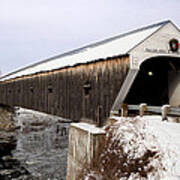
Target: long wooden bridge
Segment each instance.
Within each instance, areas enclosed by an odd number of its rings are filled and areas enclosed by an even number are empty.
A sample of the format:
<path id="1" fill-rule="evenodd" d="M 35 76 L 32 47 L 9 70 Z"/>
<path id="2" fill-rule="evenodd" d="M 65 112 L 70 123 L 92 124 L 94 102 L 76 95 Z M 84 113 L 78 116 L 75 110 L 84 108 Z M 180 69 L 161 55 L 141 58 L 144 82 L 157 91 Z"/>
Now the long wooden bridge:
<path id="1" fill-rule="evenodd" d="M 180 51 L 178 46 L 180 39 L 180 30 L 170 21 L 165 21 L 129 32 L 73 51 L 39 62 L 0 77 L 0 103 L 13 106 L 18 106 L 33 109 L 71 119 L 75 121 L 85 120 L 93 122 L 105 122 L 110 113 L 121 109 L 122 104 L 136 104 L 145 103 L 152 106 L 161 106 L 165 104 L 170 104 L 172 108 L 180 105 Z"/>

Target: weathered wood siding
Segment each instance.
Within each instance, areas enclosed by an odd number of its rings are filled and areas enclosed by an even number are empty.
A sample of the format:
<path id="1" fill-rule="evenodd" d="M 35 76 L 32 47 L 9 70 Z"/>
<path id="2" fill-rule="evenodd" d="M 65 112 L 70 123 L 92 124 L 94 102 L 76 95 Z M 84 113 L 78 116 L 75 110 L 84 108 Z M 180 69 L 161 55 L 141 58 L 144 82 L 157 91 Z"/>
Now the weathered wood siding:
<path id="1" fill-rule="evenodd" d="M 97 118 L 97 110 L 99 106 L 102 106 L 101 117 L 105 120 L 109 115 L 110 110 L 116 97 L 125 78 L 129 69 L 129 60 L 128 56 L 123 56 L 94 62 L 86 64 L 82 64 L 72 67 L 68 67 L 63 69 L 55 70 L 51 72 L 46 72 L 24 77 L 2 82 L 0 84 L 0 103 L 9 105 L 18 106 L 37 110 L 60 116 L 65 118 L 69 118 L 78 121 L 82 119 L 90 119 L 96 122 Z M 85 92 L 85 88 L 87 88 L 87 92 Z"/>

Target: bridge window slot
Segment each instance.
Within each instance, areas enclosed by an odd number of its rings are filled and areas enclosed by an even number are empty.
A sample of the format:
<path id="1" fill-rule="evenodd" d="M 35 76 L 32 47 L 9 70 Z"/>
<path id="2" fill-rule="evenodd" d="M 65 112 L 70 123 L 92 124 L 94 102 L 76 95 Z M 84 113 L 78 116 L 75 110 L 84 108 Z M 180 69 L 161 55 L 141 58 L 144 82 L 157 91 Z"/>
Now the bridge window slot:
<path id="1" fill-rule="evenodd" d="M 89 95 L 92 88 L 90 82 L 88 81 L 87 80 L 83 87 L 85 96 L 88 96 Z"/>
<path id="2" fill-rule="evenodd" d="M 34 93 L 34 87 L 30 87 L 30 92 L 33 93 Z"/>
<path id="3" fill-rule="evenodd" d="M 48 93 L 53 93 L 53 89 L 52 85 L 49 85 L 48 88 Z"/>

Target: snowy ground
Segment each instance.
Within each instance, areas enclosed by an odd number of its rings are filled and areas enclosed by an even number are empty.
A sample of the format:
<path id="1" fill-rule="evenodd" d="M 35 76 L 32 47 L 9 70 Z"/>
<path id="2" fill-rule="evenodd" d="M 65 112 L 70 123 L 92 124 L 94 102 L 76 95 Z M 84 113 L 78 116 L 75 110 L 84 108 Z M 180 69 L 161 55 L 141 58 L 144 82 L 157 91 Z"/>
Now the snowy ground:
<path id="1" fill-rule="evenodd" d="M 110 118 L 116 120 L 115 122 L 104 127 L 106 131 L 106 138 L 105 145 L 100 153 L 99 157 L 96 161 L 96 166 L 91 166 L 91 165 L 83 170 L 80 175 L 80 179 L 85 180 L 130 180 L 180 180 L 180 123 L 166 122 L 161 120 L 163 119 L 159 116 L 146 116 L 142 117 L 142 118 L 138 116 L 133 118 L 131 117 L 120 117 L 114 116 Z"/>
<path id="2" fill-rule="evenodd" d="M 176 180 L 180 179 L 180 123 L 176 123 L 163 121 L 162 120 L 161 116 L 144 116 L 144 117 L 140 119 L 146 122 L 146 131 L 154 135 L 160 146 L 160 147 L 165 154 L 166 158 L 166 162 L 167 166 L 171 168 L 166 176 L 166 177 L 160 179 L 165 180 Z M 117 117 L 113 117 L 114 119 L 121 120 L 121 118 Z"/>

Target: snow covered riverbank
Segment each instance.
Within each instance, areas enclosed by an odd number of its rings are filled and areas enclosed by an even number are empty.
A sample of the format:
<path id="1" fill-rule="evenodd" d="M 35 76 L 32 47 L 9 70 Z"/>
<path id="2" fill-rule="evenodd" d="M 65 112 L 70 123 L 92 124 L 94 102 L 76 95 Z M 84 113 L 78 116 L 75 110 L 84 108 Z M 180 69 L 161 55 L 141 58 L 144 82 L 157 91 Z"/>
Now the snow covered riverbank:
<path id="1" fill-rule="evenodd" d="M 116 123 L 106 127 L 107 133 L 106 145 L 102 151 L 100 158 L 97 161 L 97 166 L 89 168 L 83 171 L 84 175 L 82 179 L 87 180 L 95 179 L 98 180 L 111 180 L 109 179 L 118 180 L 164 180 L 166 179 L 171 180 L 180 179 L 180 124 L 176 123 L 164 122 L 161 121 L 161 117 L 157 116 L 145 116 L 142 118 L 138 117 L 134 118 L 130 118 L 112 117 L 110 118 L 117 120 Z"/>

